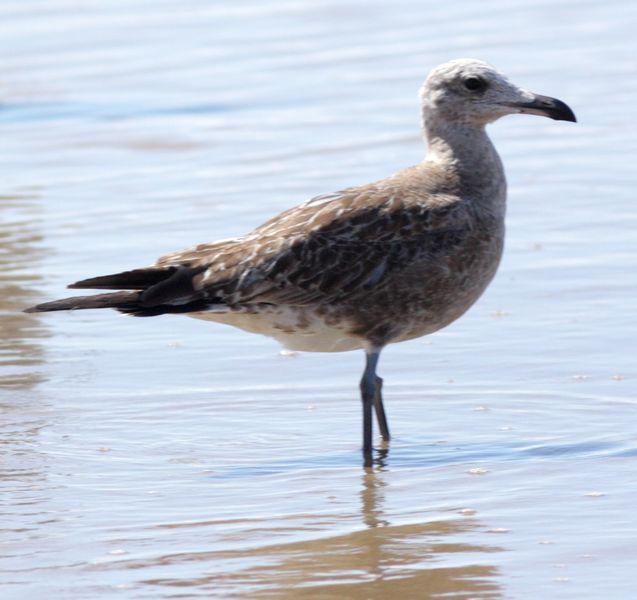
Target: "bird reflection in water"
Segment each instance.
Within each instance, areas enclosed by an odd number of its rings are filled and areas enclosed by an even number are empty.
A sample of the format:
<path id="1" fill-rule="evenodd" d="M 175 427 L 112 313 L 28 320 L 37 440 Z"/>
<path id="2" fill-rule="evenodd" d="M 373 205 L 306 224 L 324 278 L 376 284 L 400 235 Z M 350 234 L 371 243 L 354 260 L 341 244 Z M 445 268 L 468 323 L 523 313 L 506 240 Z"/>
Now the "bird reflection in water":
<path id="1" fill-rule="evenodd" d="M 499 547 L 458 542 L 458 537 L 480 529 L 480 523 L 474 518 L 467 518 L 394 524 L 385 511 L 385 494 L 390 488 L 388 480 L 392 475 L 387 466 L 389 449 L 385 447 L 378 450 L 372 467 L 366 467 L 361 479 L 361 516 L 366 528 L 349 535 L 340 540 L 331 540 L 332 549 L 319 552 L 322 564 L 314 572 L 317 585 L 290 596 L 330 598 L 426 598 L 446 595 L 456 598 L 496 598 L 501 596 L 496 580 L 498 572 L 494 566 L 488 565 L 480 555 L 500 551 Z M 331 555 L 334 566 L 338 565 L 343 574 L 340 578 L 330 571 L 325 555 Z M 451 557 L 454 566 L 445 565 Z M 321 582 L 317 576 L 324 571 Z"/>
<path id="2" fill-rule="evenodd" d="M 129 568 L 136 569 L 172 566 L 171 571 L 183 569 L 181 577 L 145 579 L 142 583 L 153 588 L 179 589 L 180 593 L 234 595 L 250 586 L 252 598 L 319 598 L 323 600 L 450 597 L 457 598 L 501 598 L 502 594 L 497 582 L 499 573 L 488 557 L 501 548 L 471 541 L 472 536 L 479 537 L 482 526 L 474 516 L 459 516 L 451 511 L 392 515 L 386 504 L 395 505 L 397 489 L 391 479 L 396 476 L 386 465 L 387 451 L 376 457 L 374 466 L 366 468 L 360 478 L 360 511 L 346 509 L 335 513 L 308 515 L 295 515 L 275 524 L 264 519 L 259 526 L 252 522 L 246 536 L 239 534 L 233 540 L 243 539 L 244 545 L 240 548 L 178 554 L 128 564 Z M 296 542 L 273 541 L 293 531 Z M 250 539 L 249 531 L 259 531 L 258 539 Z M 307 535 L 307 539 L 298 540 L 299 535 Z"/>
<path id="3" fill-rule="evenodd" d="M 362 486 L 360 495 L 361 499 L 361 508 L 363 521 L 367 527 L 372 528 L 389 525 L 389 521 L 383 518 L 382 504 L 384 497 L 382 493 L 387 484 L 385 480 L 382 476 L 383 471 L 386 467 L 386 463 L 389 452 L 387 442 L 384 446 L 376 450 L 376 454 L 373 466 L 366 466 L 362 478 Z"/>

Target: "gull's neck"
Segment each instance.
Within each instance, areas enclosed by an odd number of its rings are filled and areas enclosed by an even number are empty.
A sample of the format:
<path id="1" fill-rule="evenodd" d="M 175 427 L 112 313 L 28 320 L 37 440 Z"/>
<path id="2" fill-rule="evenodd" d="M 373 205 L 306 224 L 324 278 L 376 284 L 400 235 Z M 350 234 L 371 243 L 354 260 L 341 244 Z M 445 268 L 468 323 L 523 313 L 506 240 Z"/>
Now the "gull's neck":
<path id="1" fill-rule="evenodd" d="M 504 204 L 506 192 L 506 181 L 501 161 L 483 126 L 460 123 L 453 123 L 440 119 L 430 119 L 425 122 L 424 131 L 428 146 L 428 150 L 425 162 L 437 164 L 454 174 L 457 178 L 461 193 L 470 195 L 477 201 L 488 201 L 489 203 Z"/>

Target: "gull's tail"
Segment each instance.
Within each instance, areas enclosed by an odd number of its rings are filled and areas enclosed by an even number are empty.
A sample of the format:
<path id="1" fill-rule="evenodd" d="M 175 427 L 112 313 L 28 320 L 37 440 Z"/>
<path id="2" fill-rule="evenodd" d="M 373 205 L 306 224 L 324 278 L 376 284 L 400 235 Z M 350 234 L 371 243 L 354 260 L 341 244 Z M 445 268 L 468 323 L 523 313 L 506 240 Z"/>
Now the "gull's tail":
<path id="1" fill-rule="evenodd" d="M 202 293 L 193 288 L 193 277 L 202 270 L 182 267 L 151 267 L 83 280 L 67 286 L 71 288 L 82 288 L 128 290 L 96 295 L 71 297 L 44 303 L 25 309 L 27 313 L 70 310 L 111 308 L 136 316 L 154 316 L 167 313 L 182 313 L 206 309 L 208 303 L 204 301 Z"/>

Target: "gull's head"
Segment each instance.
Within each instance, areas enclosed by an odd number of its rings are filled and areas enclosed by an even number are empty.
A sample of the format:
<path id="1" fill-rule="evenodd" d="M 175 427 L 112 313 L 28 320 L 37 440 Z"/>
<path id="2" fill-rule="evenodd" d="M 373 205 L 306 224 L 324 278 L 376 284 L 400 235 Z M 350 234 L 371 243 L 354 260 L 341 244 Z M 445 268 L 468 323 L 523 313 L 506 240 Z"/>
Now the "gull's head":
<path id="1" fill-rule="evenodd" d="M 473 59 L 458 59 L 440 65 L 430 73 L 420 91 L 424 119 L 427 123 L 433 120 L 441 120 L 451 123 L 460 123 L 477 126 L 482 126 L 508 114 L 523 113 L 545 116 L 553 119 L 575 122 L 576 118 L 572 110 L 563 102 L 554 98 L 536 94 L 516 86 L 492 66 L 485 62 Z"/>

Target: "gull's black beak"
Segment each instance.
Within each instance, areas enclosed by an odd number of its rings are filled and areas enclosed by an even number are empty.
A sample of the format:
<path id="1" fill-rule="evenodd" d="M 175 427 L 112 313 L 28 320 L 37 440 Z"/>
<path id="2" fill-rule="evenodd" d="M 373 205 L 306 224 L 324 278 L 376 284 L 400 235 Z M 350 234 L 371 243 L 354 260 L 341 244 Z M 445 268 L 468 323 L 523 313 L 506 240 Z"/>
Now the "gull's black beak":
<path id="1" fill-rule="evenodd" d="M 555 120 L 559 120 L 573 122 L 577 121 L 575 115 L 569 106 L 560 100 L 551 97 L 539 95 L 535 95 L 533 100 L 529 102 L 515 102 L 507 105 L 518 109 L 520 113 L 534 114 L 548 117 Z"/>

